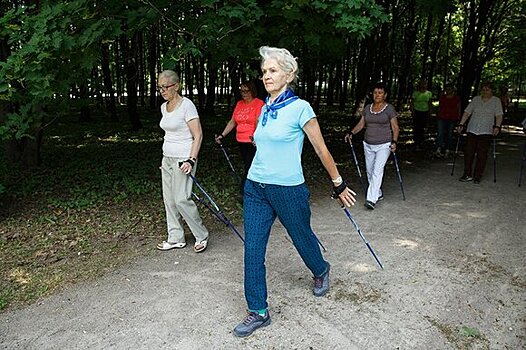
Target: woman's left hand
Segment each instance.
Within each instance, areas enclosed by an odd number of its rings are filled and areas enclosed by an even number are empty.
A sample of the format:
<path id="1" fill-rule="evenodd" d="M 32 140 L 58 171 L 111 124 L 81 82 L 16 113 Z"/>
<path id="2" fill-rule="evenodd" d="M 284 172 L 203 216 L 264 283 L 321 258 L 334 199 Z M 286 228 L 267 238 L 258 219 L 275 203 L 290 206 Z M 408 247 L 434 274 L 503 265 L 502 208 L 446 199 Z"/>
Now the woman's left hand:
<path id="1" fill-rule="evenodd" d="M 193 161 L 192 161 L 189 159 L 181 163 L 180 168 L 183 173 L 187 175 L 192 171 L 193 165 Z"/>
<path id="2" fill-rule="evenodd" d="M 390 147 L 390 151 L 393 153 L 395 153 L 397 148 L 397 144 L 395 143 L 391 143 Z"/>
<path id="3" fill-rule="evenodd" d="M 356 195 L 356 193 L 349 188 L 347 186 L 346 182 L 344 181 L 338 185 L 333 187 L 333 193 L 332 198 L 337 199 L 339 199 L 342 204 L 347 207 L 354 205 L 356 200 L 355 199 L 354 195 Z"/>
<path id="4" fill-rule="evenodd" d="M 343 204 L 344 206 L 349 207 L 355 204 L 356 200 L 354 196 L 356 195 L 356 193 L 346 186 L 343 192 L 339 195 L 339 199 Z"/>

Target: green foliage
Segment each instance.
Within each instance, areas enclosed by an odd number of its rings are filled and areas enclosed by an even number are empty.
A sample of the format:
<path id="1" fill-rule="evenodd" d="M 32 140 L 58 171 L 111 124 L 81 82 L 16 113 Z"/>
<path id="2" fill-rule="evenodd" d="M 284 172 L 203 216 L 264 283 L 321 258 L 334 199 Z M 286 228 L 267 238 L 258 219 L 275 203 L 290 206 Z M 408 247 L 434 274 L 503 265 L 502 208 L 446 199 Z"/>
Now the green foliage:
<path id="1" fill-rule="evenodd" d="M 29 7 L 20 7 L 7 11 L 0 20 L 1 36 L 6 39 L 11 51 L 6 61 L 0 63 L 0 99 L 21 107 L 7 116 L 0 127 L 0 139 L 14 138 L 18 139 L 31 134 L 40 127 L 44 116 L 43 110 L 45 106 L 52 104 L 63 104 L 68 98 L 69 89 L 88 77 L 98 58 L 99 43 L 106 38 L 112 38 L 120 33 L 120 21 L 105 17 L 98 17 L 98 10 L 89 0 L 78 0 L 65 2 L 45 2 L 41 8 Z"/>

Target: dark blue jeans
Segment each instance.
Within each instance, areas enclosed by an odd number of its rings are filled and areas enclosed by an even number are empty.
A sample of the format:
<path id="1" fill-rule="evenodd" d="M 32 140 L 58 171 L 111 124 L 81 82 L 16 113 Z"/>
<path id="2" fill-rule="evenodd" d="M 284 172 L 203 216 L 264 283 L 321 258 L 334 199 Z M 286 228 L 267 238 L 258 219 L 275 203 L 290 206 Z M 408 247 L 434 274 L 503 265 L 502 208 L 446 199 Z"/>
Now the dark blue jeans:
<path id="1" fill-rule="evenodd" d="M 267 308 L 267 292 L 265 258 L 267 246 L 272 226 L 277 216 L 286 229 L 295 247 L 306 265 L 313 274 L 318 277 L 324 274 L 327 269 L 327 264 L 322 255 L 314 233 L 310 225 L 311 213 L 309 203 L 309 192 L 306 185 L 288 186 L 273 185 L 257 183 L 248 179 L 245 184 L 243 208 L 244 214 L 245 247 L 244 256 L 244 280 L 245 296 L 249 310 L 259 310 Z"/>
<path id="2" fill-rule="evenodd" d="M 436 148 L 440 148 L 444 151 L 447 150 L 454 151 L 453 131 L 456 124 L 456 122 L 452 120 L 447 120 L 438 118 L 437 121 L 438 134 L 437 137 Z"/>

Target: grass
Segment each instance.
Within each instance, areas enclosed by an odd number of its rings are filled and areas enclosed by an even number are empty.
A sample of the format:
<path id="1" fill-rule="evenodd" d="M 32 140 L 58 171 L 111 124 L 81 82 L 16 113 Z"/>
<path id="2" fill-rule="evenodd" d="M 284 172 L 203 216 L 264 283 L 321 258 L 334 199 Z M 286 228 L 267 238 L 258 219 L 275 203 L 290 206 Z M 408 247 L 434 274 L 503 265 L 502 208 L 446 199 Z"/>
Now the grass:
<path id="1" fill-rule="evenodd" d="M 0 310 L 30 302 L 79 281 L 95 278 L 138 256 L 153 252 L 154 243 L 165 238 L 165 225 L 159 166 L 161 158 L 162 134 L 158 126 L 158 110 L 143 112 L 144 130 L 138 133 L 126 131 L 126 123 L 117 124 L 107 121 L 104 116 L 97 116 L 95 122 L 79 124 L 75 114 L 46 129 L 42 153 L 43 165 L 30 171 L 9 167 L 2 158 L 0 165 L 1 175 L 0 182 L 4 187 L 0 200 Z M 231 219 L 240 222 L 240 205 L 236 198 L 238 188 L 210 140 L 205 141 L 200 160 L 201 165 L 206 171 L 197 172 L 202 184 Z M 212 230 L 231 234 L 202 208 L 205 224 Z M 227 123 L 223 120 L 209 118 L 208 127 L 215 128 L 214 123 Z M 234 153 L 234 159 L 241 163 Z"/>

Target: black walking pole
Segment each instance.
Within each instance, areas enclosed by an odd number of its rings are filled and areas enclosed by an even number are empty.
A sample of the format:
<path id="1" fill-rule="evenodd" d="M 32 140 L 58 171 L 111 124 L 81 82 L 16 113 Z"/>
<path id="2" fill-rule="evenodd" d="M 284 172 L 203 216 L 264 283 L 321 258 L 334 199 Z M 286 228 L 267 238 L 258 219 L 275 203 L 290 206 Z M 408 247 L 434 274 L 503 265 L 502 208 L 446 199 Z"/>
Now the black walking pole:
<path id="1" fill-rule="evenodd" d="M 496 182 L 496 138 L 494 134 L 493 136 L 493 173 L 494 177 L 493 180 L 495 184 Z"/>
<path id="2" fill-rule="evenodd" d="M 457 159 L 459 146 L 462 135 L 460 132 L 458 135 L 455 151 L 452 168 L 451 175 L 452 176 L 453 176 L 455 167 L 456 159 Z"/>
<path id="3" fill-rule="evenodd" d="M 526 160 L 526 141 L 523 146 L 523 150 L 521 162 L 519 176 L 518 186 L 521 187 L 523 172 L 525 166 Z"/>
<path id="4" fill-rule="evenodd" d="M 244 242 L 244 239 L 232 223 L 228 219 L 223 213 L 217 205 L 199 183 L 196 178 L 192 174 L 188 174 L 199 189 L 204 195 L 212 206 L 209 205 L 202 199 L 193 192 L 193 196 L 201 203 L 206 207 L 221 221 L 227 226 Z"/>
<path id="5" fill-rule="evenodd" d="M 367 192 L 363 179 L 359 165 L 351 138 L 349 138 L 349 143 L 351 150 L 352 155 L 357 171 L 359 179 L 364 195 L 367 196 Z"/>
<path id="6" fill-rule="evenodd" d="M 350 220 L 356 229 L 360 237 L 365 244 L 372 255 L 382 270 L 384 268 L 382 263 L 371 246 L 362 233 L 360 228 L 350 213 L 344 205 L 342 203 L 342 208 L 346 215 Z"/>
<path id="7" fill-rule="evenodd" d="M 395 152 L 392 152 L 393 159 L 397 174 L 400 185 L 403 198 L 404 201 L 406 199 L 403 185 L 403 181 L 401 175 L 398 162 L 397 157 Z"/>
<path id="8" fill-rule="evenodd" d="M 238 182 L 241 182 L 241 180 L 234 167 L 226 150 L 223 146 L 222 143 L 219 143 L 219 145 L 228 163 L 231 170 L 235 177 Z"/>

